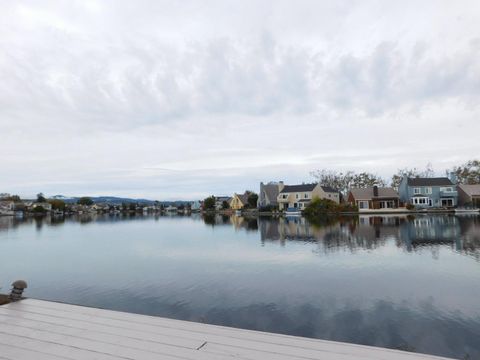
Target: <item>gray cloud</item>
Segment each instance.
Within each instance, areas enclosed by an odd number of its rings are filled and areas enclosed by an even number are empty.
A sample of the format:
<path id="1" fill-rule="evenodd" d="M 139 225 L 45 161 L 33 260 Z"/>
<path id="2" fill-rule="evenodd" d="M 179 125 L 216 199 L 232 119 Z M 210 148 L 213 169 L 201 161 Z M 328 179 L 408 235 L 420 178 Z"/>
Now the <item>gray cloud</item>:
<path id="1" fill-rule="evenodd" d="M 294 181 L 308 180 L 309 170 L 318 166 L 364 168 L 386 176 L 398 166 L 422 166 L 430 160 L 439 170 L 480 153 L 474 135 L 479 129 L 480 59 L 480 7 L 474 2 L 465 2 L 462 7 L 445 2 L 424 2 L 422 7 L 384 6 L 382 2 L 345 1 L 330 5 L 307 1 L 294 5 L 289 2 L 212 2 L 207 6 L 198 2 L 105 2 L 36 3 L 27 1 L 3 4 L 0 16 L 0 164 L 5 171 L 0 180 L 1 189 L 33 193 L 49 187 L 53 192 L 108 191 L 176 197 L 202 193 L 240 191 L 242 186 L 251 188 L 257 180 L 272 178 Z M 168 174 L 144 170 L 157 168 L 177 170 Z M 426 26 L 425 17 L 434 19 Z"/>

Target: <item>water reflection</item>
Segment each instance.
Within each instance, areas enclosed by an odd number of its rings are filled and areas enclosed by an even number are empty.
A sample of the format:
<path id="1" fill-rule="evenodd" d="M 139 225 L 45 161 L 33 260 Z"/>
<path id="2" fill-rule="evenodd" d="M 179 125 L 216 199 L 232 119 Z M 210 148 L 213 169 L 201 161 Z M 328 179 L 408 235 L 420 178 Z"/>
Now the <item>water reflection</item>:
<path id="1" fill-rule="evenodd" d="M 29 281 L 28 296 L 134 312 L 274 332 L 418 351 L 447 356 L 480 358 L 480 308 L 478 304 L 480 276 L 480 217 L 444 215 L 327 217 L 315 219 L 228 216 L 224 215 L 161 216 L 84 214 L 78 217 L 54 218 L 28 218 L 0 217 L 0 286 L 9 286 L 5 282 L 21 276 Z"/>
<path id="2" fill-rule="evenodd" d="M 289 242 L 309 242 L 316 243 L 323 253 L 344 249 L 348 249 L 352 251 L 376 249 L 385 245 L 388 239 L 393 239 L 398 247 L 402 248 L 408 252 L 413 252 L 419 249 L 431 248 L 434 256 L 439 246 L 448 246 L 456 251 L 469 255 L 480 261 L 480 216 L 433 215 L 369 216 L 326 217 L 308 220 L 302 217 L 254 217 L 232 216 L 221 214 L 192 214 L 191 219 L 204 222 L 207 226 L 230 226 L 237 231 L 259 232 L 261 244 L 271 242 L 284 246 Z M 40 232 L 46 226 L 62 226 L 66 223 L 78 223 L 83 225 L 95 223 L 105 223 L 131 221 L 146 221 L 151 220 L 152 216 L 133 215 L 109 215 L 83 214 L 78 216 L 66 217 L 36 217 L 18 218 L 9 216 L 0 218 L 0 231 L 11 231 L 22 225 L 34 225 L 36 230 Z M 165 216 L 153 216 L 157 221 Z"/>
<path id="3" fill-rule="evenodd" d="M 277 242 L 282 246 L 291 241 L 316 242 L 324 251 L 347 248 L 353 251 L 360 249 L 366 250 L 378 248 L 385 245 L 388 239 L 394 239 L 397 246 L 411 252 L 421 248 L 429 248 L 434 249 L 441 245 L 447 245 L 458 251 L 480 259 L 480 221 L 478 215 L 474 217 L 439 215 L 408 216 L 375 216 L 345 217 L 334 217 L 309 221 L 304 218 L 258 218 L 258 226 L 262 243 L 269 242 Z"/>

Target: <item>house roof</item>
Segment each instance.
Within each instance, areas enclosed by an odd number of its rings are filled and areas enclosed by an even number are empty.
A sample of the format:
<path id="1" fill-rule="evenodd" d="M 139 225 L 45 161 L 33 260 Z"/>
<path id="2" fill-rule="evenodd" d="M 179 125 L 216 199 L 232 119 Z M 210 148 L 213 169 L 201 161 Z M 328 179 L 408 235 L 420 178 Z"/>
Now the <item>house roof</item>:
<path id="1" fill-rule="evenodd" d="M 278 184 L 266 184 L 265 186 L 264 184 L 262 189 L 265 193 L 267 198 L 271 201 L 276 201 L 279 192 L 279 188 Z"/>
<path id="2" fill-rule="evenodd" d="M 236 195 L 245 206 L 248 202 L 248 198 L 249 194 L 247 193 L 243 193 L 245 194 L 236 194 Z"/>
<path id="3" fill-rule="evenodd" d="M 350 191 L 353 197 L 358 200 L 365 200 L 375 198 L 398 198 L 399 196 L 397 192 L 393 188 L 389 187 L 378 187 L 378 196 L 374 196 L 374 187 L 369 187 L 367 188 L 359 188 L 351 189 Z"/>
<path id="4" fill-rule="evenodd" d="M 228 202 L 231 198 L 228 196 L 217 196 L 219 197 L 215 197 L 215 200 L 220 202 L 221 200 L 221 202 L 226 201 Z"/>
<path id="5" fill-rule="evenodd" d="M 407 183 L 410 186 L 445 186 L 443 185 L 449 186 L 454 185 L 451 180 L 446 177 L 428 178 L 424 178 L 417 177 L 413 178 L 408 178 Z"/>
<path id="6" fill-rule="evenodd" d="M 301 184 L 299 185 L 286 185 L 282 190 L 280 193 L 285 193 L 300 192 L 304 192 L 313 191 L 313 189 L 318 185 L 316 184 Z"/>
<path id="7" fill-rule="evenodd" d="M 460 188 L 469 196 L 480 196 L 480 184 L 469 185 L 465 184 L 460 184 L 459 187 Z"/>
<path id="8" fill-rule="evenodd" d="M 321 186 L 321 188 L 322 188 L 324 192 L 331 193 L 337 193 L 338 191 L 333 188 L 329 186 Z"/>

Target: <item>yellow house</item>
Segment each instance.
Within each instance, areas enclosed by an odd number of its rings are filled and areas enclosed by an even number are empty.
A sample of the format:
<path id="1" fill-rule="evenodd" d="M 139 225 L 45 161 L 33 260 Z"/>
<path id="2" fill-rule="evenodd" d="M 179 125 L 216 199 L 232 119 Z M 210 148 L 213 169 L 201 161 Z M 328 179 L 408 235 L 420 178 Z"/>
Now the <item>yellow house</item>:
<path id="1" fill-rule="evenodd" d="M 280 210 L 287 210 L 289 209 L 303 211 L 313 198 L 327 199 L 333 201 L 338 204 L 340 201 L 340 195 L 338 191 L 328 186 L 323 186 L 319 184 L 303 184 L 299 185 L 287 185 L 283 187 L 278 195 L 277 200 Z"/>
<path id="2" fill-rule="evenodd" d="M 230 208 L 234 210 L 238 210 L 242 209 L 246 206 L 248 205 L 248 198 L 249 194 L 250 193 L 246 192 L 243 194 L 234 194 L 230 203 Z"/>

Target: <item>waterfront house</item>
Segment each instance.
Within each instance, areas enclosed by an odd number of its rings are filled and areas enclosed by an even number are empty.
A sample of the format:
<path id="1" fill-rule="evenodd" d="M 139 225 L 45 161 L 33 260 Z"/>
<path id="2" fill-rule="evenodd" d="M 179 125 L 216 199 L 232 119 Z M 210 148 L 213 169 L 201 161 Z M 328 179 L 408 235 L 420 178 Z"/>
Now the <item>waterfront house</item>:
<path id="1" fill-rule="evenodd" d="M 229 207 L 232 200 L 232 197 L 226 196 L 216 196 L 215 199 L 215 210 L 220 210 L 224 209 L 224 203 L 227 203 Z"/>
<path id="2" fill-rule="evenodd" d="M 257 207 L 263 208 L 268 206 L 278 208 L 278 202 L 277 200 L 279 192 L 285 187 L 283 181 L 279 182 L 270 182 L 265 185 L 262 181 L 260 184 L 260 188 L 259 195 L 257 203 Z"/>
<path id="3" fill-rule="evenodd" d="M 170 205 L 166 207 L 165 211 L 168 213 L 175 213 L 179 210 L 178 209 L 177 207 L 173 205 Z"/>
<path id="4" fill-rule="evenodd" d="M 331 187 L 321 185 L 317 183 L 312 184 L 286 185 L 281 189 L 277 197 L 278 206 L 280 210 L 293 210 L 300 211 L 305 209 L 312 199 L 317 198 L 331 200 L 338 204 L 340 201 L 340 193 Z"/>
<path id="5" fill-rule="evenodd" d="M 14 215 L 15 213 L 15 205 L 14 201 L 5 200 L 1 200 L 0 203 L 0 215 Z"/>
<path id="6" fill-rule="evenodd" d="M 480 184 L 469 185 L 467 184 L 461 184 L 457 186 L 458 194 L 458 201 L 459 205 L 464 206 L 471 206 L 475 207 L 480 208 Z"/>
<path id="7" fill-rule="evenodd" d="M 243 193 L 245 194 L 237 194 L 235 193 L 230 202 L 230 208 L 234 210 L 238 210 L 242 209 L 247 206 L 248 206 L 248 198 L 250 193 L 248 192 Z"/>
<path id="8" fill-rule="evenodd" d="M 374 187 L 361 188 L 357 188 L 351 189 L 348 195 L 348 201 L 349 203 L 357 206 L 360 211 L 368 209 L 391 209 L 399 207 L 399 195 L 393 188 L 389 187 L 384 187 L 372 186 Z"/>
<path id="9" fill-rule="evenodd" d="M 193 212 L 197 212 L 201 210 L 202 205 L 200 201 L 199 200 L 195 200 L 195 201 L 191 203 L 191 211 Z"/>
<path id="10" fill-rule="evenodd" d="M 29 211 L 33 211 L 35 208 L 40 207 L 44 209 L 45 211 L 49 212 L 52 210 L 52 206 L 50 203 L 46 202 L 28 202 L 30 203 L 26 203 L 27 209 Z"/>
<path id="11" fill-rule="evenodd" d="M 412 178 L 405 176 L 402 180 L 399 186 L 399 195 L 402 202 L 411 204 L 417 208 L 453 207 L 457 206 L 458 194 L 456 188 L 456 186 L 452 180 L 446 177 L 424 178 L 418 177 Z"/>

